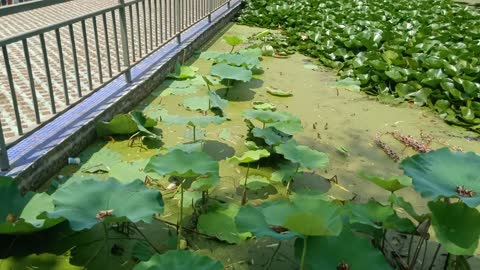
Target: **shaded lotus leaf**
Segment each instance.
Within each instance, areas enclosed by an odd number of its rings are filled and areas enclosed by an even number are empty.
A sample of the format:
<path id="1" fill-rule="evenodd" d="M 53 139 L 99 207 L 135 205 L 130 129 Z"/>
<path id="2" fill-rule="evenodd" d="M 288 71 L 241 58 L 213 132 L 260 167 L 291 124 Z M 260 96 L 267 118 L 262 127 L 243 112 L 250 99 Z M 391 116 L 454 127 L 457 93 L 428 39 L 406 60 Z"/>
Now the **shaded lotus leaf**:
<path id="1" fill-rule="evenodd" d="M 24 196 L 20 191 L 15 180 L 9 177 L 4 177 L 0 176 L 0 234 L 27 234 L 49 228 L 63 221 L 63 219 L 51 219 L 46 217 L 45 212 L 50 212 L 53 208 L 53 203 L 51 197 L 45 193 L 39 193 L 27 192 Z"/>
<path id="2" fill-rule="evenodd" d="M 196 73 L 198 70 L 198 68 L 190 66 L 184 66 L 177 62 L 175 70 L 175 72 L 168 75 L 167 77 L 170 78 L 180 79 L 181 80 L 195 77 Z"/>
<path id="3" fill-rule="evenodd" d="M 270 185 L 270 184 L 269 180 L 265 177 L 258 175 L 249 175 L 247 179 L 247 188 L 254 191 L 259 190 Z M 243 187 L 243 182 L 242 185 Z"/>
<path id="4" fill-rule="evenodd" d="M 168 148 L 169 151 L 180 150 L 184 152 L 190 153 L 193 152 L 201 152 L 203 148 L 203 143 L 201 142 L 193 142 L 189 143 L 179 144 Z"/>
<path id="5" fill-rule="evenodd" d="M 292 161 L 290 162 L 296 163 L 305 168 L 310 169 L 324 168 L 328 165 L 329 161 L 328 155 L 322 152 L 317 151 L 310 148 L 306 146 L 299 145 L 293 140 L 291 140 L 275 147 L 275 151 L 279 154 L 283 155 L 286 159 Z"/>
<path id="6" fill-rule="evenodd" d="M 396 196 L 393 192 L 389 197 L 389 201 L 395 205 L 401 208 L 419 223 L 420 223 L 427 219 L 429 215 L 425 214 L 421 215 L 417 214 L 417 213 L 412 205 L 403 198 L 401 197 Z"/>
<path id="7" fill-rule="evenodd" d="M 232 135 L 230 130 L 228 129 L 222 129 L 222 130 L 219 134 L 219 138 L 225 141 L 230 141 Z"/>
<path id="8" fill-rule="evenodd" d="M 251 48 L 247 49 L 239 50 L 237 53 L 246 57 L 256 58 L 257 59 L 261 58 L 262 54 L 262 50 L 259 48 Z"/>
<path id="9" fill-rule="evenodd" d="M 213 91 L 209 91 L 208 93 L 209 97 L 209 104 L 211 108 L 216 108 L 221 110 L 223 114 L 224 115 L 225 115 L 225 111 L 228 106 L 228 101 L 224 99 L 221 98 L 217 93 Z"/>
<path id="10" fill-rule="evenodd" d="M 141 135 L 145 135 L 151 138 L 156 138 L 159 136 L 152 132 L 147 129 L 148 128 L 152 128 L 156 126 L 157 125 L 157 121 L 151 118 L 147 117 L 140 111 L 134 111 L 130 113 L 132 119 L 137 125 L 138 130 L 143 134 Z"/>
<path id="11" fill-rule="evenodd" d="M 78 266 L 74 265 L 70 262 L 71 257 L 70 252 L 66 252 L 66 254 L 59 255 L 48 253 L 35 254 L 31 254 L 26 256 L 13 256 L 2 260 L 2 264 L 1 262 L 2 269 L 41 269 L 51 269 L 74 270 L 79 270 L 86 269 L 82 266 Z"/>
<path id="12" fill-rule="evenodd" d="M 186 86 L 188 87 L 180 88 L 173 88 L 173 87 L 163 90 L 160 96 L 165 97 L 163 96 L 176 95 L 186 95 L 193 94 L 198 92 L 198 88 L 197 88 L 193 86 Z"/>
<path id="13" fill-rule="evenodd" d="M 104 137 L 112 135 L 130 135 L 134 134 L 139 131 L 145 135 L 154 138 L 159 137 L 147 129 L 156 126 L 157 121 L 151 118 L 145 116 L 142 112 L 138 111 L 134 111 L 129 114 L 119 114 L 114 116 L 110 122 L 98 122 L 96 126 L 97 135 L 100 137 Z"/>
<path id="14" fill-rule="evenodd" d="M 225 63 L 220 63 L 218 64 L 217 64 L 212 67 L 211 74 L 220 78 L 223 80 L 234 80 L 238 81 L 247 82 L 251 80 L 252 78 L 252 71 L 248 70 L 243 67 L 238 67 L 229 65 Z"/>
<path id="15" fill-rule="evenodd" d="M 268 127 L 263 129 L 257 128 L 252 129 L 252 133 L 255 137 L 264 139 L 267 144 L 270 145 L 277 145 L 285 142 L 290 139 L 289 136 L 271 127 Z"/>
<path id="16" fill-rule="evenodd" d="M 165 80 L 161 85 L 161 86 L 175 89 L 180 88 L 187 88 L 192 86 L 192 80 Z M 157 95 L 159 89 L 157 89 L 153 94 L 153 95 Z"/>
<path id="17" fill-rule="evenodd" d="M 195 253 L 191 251 L 183 250 L 172 250 L 165 253 L 153 255 L 148 261 L 141 262 L 134 267 L 133 270 L 162 270 L 166 269 L 173 270 L 189 270 L 193 269 L 198 270 L 223 270 L 224 268 L 221 262 L 206 256 L 202 256 Z"/>
<path id="18" fill-rule="evenodd" d="M 247 151 L 241 156 L 234 156 L 228 159 L 231 161 L 236 161 L 239 163 L 249 163 L 257 161 L 261 159 L 262 158 L 270 156 L 270 152 L 264 149 L 260 150 L 253 150 Z"/>
<path id="19" fill-rule="evenodd" d="M 198 177 L 191 185 L 191 188 L 195 190 L 202 191 L 206 191 L 215 186 L 219 184 L 220 180 L 220 176 L 217 174 L 210 174 L 210 175 Z"/>
<path id="20" fill-rule="evenodd" d="M 123 184 L 114 179 L 109 179 L 105 181 L 98 181 L 90 179 L 72 183 L 68 185 L 63 185 L 51 195 L 55 209 L 47 214 L 52 218 L 64 218 L 68 220 L 71 228 L 76 231 L 91 228 L 101 222 L 122 222 L 126 221 L 137 222 L 141 221 L 149 223 L 153 220 L 154 214 L 158 214 L 163 212 L 163 202 L 161 192 L 147 188 L 142 181 L 138 180 L 127 184 Z"/>
<path id="21" fill-rule="evenodd" d="M 215 210 L 206 213 L 201 215 L 198 220 L 197 229 L 201 232 L 227 242 L 231 244 L 238 244 L 246 239 L 252 235 L 248 232 L 239 232 L 235 223 L 235 218 L 240 208 L 238 205 L 232 204 L 219 205 Z"/>
<path id="22" fill-rule="evenodd" d="M 267 102 L 257 101 L 253 101 L 252 103 L 252 107 L 257 110 L 267 110 L 274 111 L 276 110 L 276 106 L 273 104 Z"/>
<path id="23" fill-rule="evenodd" d="M 289 91 L 286 91 L 278 89 L 271 88 L 267 87 L 267 93 L 268 93 L 274 96 L 283 97 L 288 97 L 293 96 L 293 93 Z"/>
<path id="24" fill-rule="evenodd" d="M 435 199 L 441 197 L 456 197 L 463 201 L 470 207 L 477 207 L 480 203 L 480 175 L 477 170 L 480 166 L 480 157 L 472 152 L 452 152 L 447 147 L 422 154 L 415 155 L 402 161 L 400 168 L 404 170 L 405 174 L 413 179 L 413 185 L 416 191 L 420 192 L 422 197 Z M 462 188 L 474 192 L 471 197 L 463 195 L 457 192 L 457 188 Z"/>
<path id="25" fill-rule="evenodd" d="M 202 197 L 202 193 L 199 191 L 193 191 L 185 190 L 183 193 L 184 198 L 183 199 L 183 208 L 192 208 L 192 206 L 195 206 L 196 202 L 200 200 Z M 178 200 L 178 205 L 180 208 L 180 202 L 181 196 L 180 192 L 179 192 L 175 194 L 174 198 L 177 200 Z"/>
<path id="26" fill-rule="evenodd" d="M 224 36 L 223 38 L 227 43 L 228 44 L 233 47 L 243 44 L 245 42 L 245 38 L 238 36 Z"/>
<path id="27" fill-rule="evenodd" d="M 279 169 L 272 173 L 271 180 L 277 182 L 287 182 L 291 180 L 298 172 L 302 172 L 302 170 L 300 167 L 298 171 L 297 170 L 298 165 L 293 163 L 288 162 L 290 163 L 283 163 L 279 165 Z"/>
<path id="28" fill-rule="evenodd" d="M 392 269 L 385 257 L 379 250 L 372 245 L 369 239 L 357 235 L 348 229 L 344 229 L 341 234 L 335 237 L 329 236 L 309 236 L 307 239 L 307 249 L 305 259 L 305 270 L 341 269 L 338 267 L 342 263 L 347 264 L 351 269 L 364 270 L 383 270 Z M 304 238 L 298 238 L 295 243 L 295 253 L 297 258 L 300 258 L 304 247 Z M 322 256 L 317 252 L 322 251 Z"/>
<path id="29" fill-rule="evenodd" d="M 194 97 L 191 97 L 184 100 L 183 105 L 185 107 L 190 110 L 196 111 L 197 110 L 202 111 L 206 111 L 210 108 L 209 107 L 210 100 L 208 96 L 198 96 Z"/>
<path id="30" fill-rule="evenodd" d="M 162 118 L 162 122 L 163 122 L 168 125 L 175 124 L 184 125 L 188 125 L 196 127 L 200 127 L 204 128 L 206 127 L 210 124 L 219 124 L 223 123 L 226 119 L 222 117 L 216 116 L 194 116 L 186 117 L 175 115 L 167 115 Z"/>
<path id="31" fill-rule="evenodd" d="M 449 203 L 438 201 L 430 201 L 428 204 L 431 214 L 432 226 L 435 232 L 435 235 L 438 240 L 447 251 L 453 255 L 473 255 L 478 246 L 478 242 L 480 234 L 480 214 L 478 210 L 474 208 L 471 208 L 464 203 L 463 202 Z"/>
<path id="32" fill-rule="evenodd" d="M 207 154 L 203 152 L 198 152 L 194 151 L 189 153 L 178 149 L 164 154 L 153 156 L 145 168 L 145 172 L 155 172 L 162 176 L 168 175 L 182 177 L 196 177 L 202 175 L 207 175 L 209 174 L 218 175 L 219 167 L 218 162 L 214 160 Z"/>
<path id="33" fill-rule="evenodd" d="M 266 111 L 261 110 L 249 109 L 244 111 L 243 111 L 242 115 L 247 119 L 255 119 L 263 123 L 272 123 L 277 122 L 286 121 L 294 119 L 298 119 L 298 118 L 288 113 L 282 112 L 275 112 L 266 110 Z"/>
<path id="34" fill-rule="evenodd" d="M 284 230 L 268 223 L 263 213 L 263 206 L 257 207 L 248 205 L 242 207 L 239 211 L 235 218 L 235 222 L 237 227 L 240 232 L 250 232 L 258 238 L 261 238 L 266 236 L 274 238 L 278 240 L 287 240 L 292 239 L 300 235 L 290 230 Z"/>
<path id="35" fill-rule="evenodd" d="M 271 123 L 266 124 L 267 127 L 273 127 L 278 130 L 284 133 L 289 135 L 293 135 L 299 132 L 303 131 L 303 127 L 301 123 L 300 119 L 299 119 L 295 117 L 290 119 L 289 120 Z"/>
<path id="36" fill-rule="evenodd" d="M 195 85 L 206 86 L 220 85 L 221 83 L 220 79 L 219 79 L 216 77 L 208 75 L 198 75 L 194 78 L 189 80 Z"/>
<path id="37" fill-rule="evenodd" d="M 244 143 L 245 147 L 249 150 L 259 150 L 260 148 L 255 142 L 251 141 L 245 141 Z"/>
<path id="38" fill-rule="evenodd" d="M 394 192 L 401 189 L 412 185 L 412 178 L 405 176 L 393 176 L 389 178 L 383 178 L 378 176 L 370 175 L 369 175 L 363 172 L 362 172 L 358 175 L 363 179 L 369 181 L 373 183 L 387 191 Z"/>

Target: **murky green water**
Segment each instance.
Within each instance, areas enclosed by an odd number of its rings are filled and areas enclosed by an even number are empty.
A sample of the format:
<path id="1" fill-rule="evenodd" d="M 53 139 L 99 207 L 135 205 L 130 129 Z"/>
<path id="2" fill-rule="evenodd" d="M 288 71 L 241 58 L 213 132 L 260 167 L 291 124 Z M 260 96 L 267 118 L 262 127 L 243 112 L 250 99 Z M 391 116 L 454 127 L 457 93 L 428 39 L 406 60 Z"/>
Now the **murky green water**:
<path id="1" fill-rule="evenodd" d="M 306 174 L 293 188 L 305 187 L 326 191 L 330 188 L 330 183 L 325 180 L 336 176 L 344 189 L 335 186 L 328 192 L 337 197 L 348 199 L 357 194 L 356 200 L 365 201 L 372 197 L 384 202 L 389 194 L 374 185 L 361 180 L 357 176 L 360 171 L 387 176 L 401 173 L 397 164 L 372 142 L 378 132 L 395 131 L 421 139 L 421 134 L 434 136 L 430 147 L 437 148 L 447 145 L 461 148 L 465 151 L 480 152 L 480 142 L 465 139 L 465 136 L 476 137 L 475 133 L 447 125 L 436 115 L 427 109 L 408 104 L 394 106 L 378 103 L 374 97 L 327 85 L 336 80 L 335 74 L 327 70 L 310 70 L 305 68 L 305 64 L 310 64 L 315 61 L 298 53 L 286 59 L 265 57 L 262 62 L 264 72 L 248 83 L 235 85 L 230 92 L 230 104 L 226 113 L 232 119 L 218 126 L 209 126 L 205 131 L 205 151 L 220 161 L 222 183 L 210 192 L 211 196 L 223 200 L 240 202 L 239 182 L 243 177 L 245 169 L 224 160 L 236 153 L 241 153 L 247 149 L 243 144 L 247 130 L 241 114 L 246 109 L 251 108 L 252 101 L 266 101 L 276 105 L 278 111 L 285 111 L 301 117 L 305 131 L 295 136 L 299 143 L 329 154 L 331 162 L 328 168 L 315 174 Z M 178 144 L 192 141 L 185 134 L 190 129 L 182 126 L 169 126 L 159 123 L 158 127 L 163 133 L 162 144 L 147 144 L 143 147 L 128 147 L 128 140 L 97 141 L 80 155 L 82 162 L 81 166 L 69 165 L 57 175 L 64 180 L 73 174 L 88 177 L 92 175 L 81 171 L 100 164 L 111 167 L 111 173 L 94 176 L 103 177 L 113 176 L 127 182 L 134 177 L 144 180 L 145 175 L 142 171 L 148 158 Z M 189 237 L 189 246 L 222 261 L 227 269 L 262 269 L 275 248 L 275 242 L 268 240 L 250 240 L 240 245 L 229 245 L 199 237 Z M 199 114 L 187 110 L 180 105 L 187 96 L 159 96 L 166 86 L 161 86 L 137 107 L 149 110 L 163 108 L 170 114 L 189 115 Z M 249 193 L 249 202 L 253 204 L 285 194 L 285 187 L 273 185 L 266 189 Z M 292 256 L 291 243 L 282 247 L 271 269 L 295 269 L 296 264 Z M 178 201 L 171 199 L 171 194 L 164 194 L 166 209 L 163 219 L 175 222 Z M 407 189 L 400 192 L 421 211 L 425 209 L 425 202 L 412 190 Z M 227 34 L 248 36 L 261 30 L 253 28 L 234 25 L 227 29 Z M 187 63 L 199 68 L 199 74 L 209 74 L 211 62 L 203 59 L 191 59 Z M 404 157 L 414 154 L 412 150 L 407 149 L 401 144 L 385 136 L 385 141 Z M 294 92 L 294 96 L 283 98 L 271 96 L 266 91 L 266 87 L 274 87 Z M 205 50 L 229 51 L 230 47 L 219 38 Z M 269 168 L 252 172 L 269 177 Z M 208 89 L 204 88 L 194 95 L 204 96 Z M 165 178 L 158 181 L 163 187 L 169 184 Z M 230 135 L 219 137 L 221 133 Z M 342 147 L 348 154 L 342 153 Z M 218 89 L 221 94 L 225 89 Z"/>

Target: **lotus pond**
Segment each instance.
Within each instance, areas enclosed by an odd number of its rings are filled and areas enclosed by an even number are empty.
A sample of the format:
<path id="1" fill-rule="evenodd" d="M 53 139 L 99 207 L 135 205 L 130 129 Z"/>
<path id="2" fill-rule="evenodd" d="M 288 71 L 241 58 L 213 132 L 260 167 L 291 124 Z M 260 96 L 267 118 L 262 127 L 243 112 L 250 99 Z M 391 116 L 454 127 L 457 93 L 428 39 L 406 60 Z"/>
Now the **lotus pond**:
<path id="1" fill-rule="evenodd" d="M 384 103 L 359 91 L 359 85 L 349 80 L 338 80 L 336 73 L 321 66 L 315 59 L 296 53 L 286 56 L 266 42 L 276 32 L 254 27 L 232 25 L 195 57 L 178 64 L 176 71 L 131 113 L 118 116 L 97 126 L 98 140 L 79 155 L 82 163 L 67 166 L 38 193 L 20 194 L 11 180 L 0 178 L 1 217 L 7 217 L 0 225 L 0 269 L 478 269 L 480 214 L 478 210 L 480 186 L 478 170 L 480 146 L 477 133 L 445 123 L 434 111 L 409 103 Z"/>

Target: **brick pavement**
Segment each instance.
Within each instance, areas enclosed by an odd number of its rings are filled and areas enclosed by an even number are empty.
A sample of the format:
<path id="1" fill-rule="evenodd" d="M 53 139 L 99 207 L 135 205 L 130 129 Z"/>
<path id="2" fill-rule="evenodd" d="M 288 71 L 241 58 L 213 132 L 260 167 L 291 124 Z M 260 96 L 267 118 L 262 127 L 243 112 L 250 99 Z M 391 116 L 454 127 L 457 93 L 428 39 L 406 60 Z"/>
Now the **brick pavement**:
<path id="1" fill-rule="evenodd" d="M 84 95 L 99 87 L 104 82 L 110 79 L 107 63 L 109 54 L 112 67 L 112 77 L 119 73 L 118 61 L 123 62 L 120 35 L 119 12 L 115 11 L 115 17 L 118 43 L 119 60 L 117 59 L 112 13 L 106 14 L 107 27 L 104 31 L 103 15 L 96 17 L 101 65 L 100 69 L 97 60 L 97 48 L 95 44 L 95 33 L 92 18 L 85 22 L 87 32 L 88 52 L 88 57 L 92 73 L 92 87 L 90 90 L 87 69 L 87 59 L 81 23 L 73 24 L 77 60 L 78 59 L 81 90 Z M 116 5 L 117 0 L 76 0 L 7 16 L 0 17 L 0 40 L 5 38 L 34 30 Z M 165 40 L 173 35 L 168 26 L 167 13 L 170 8 L 171 0 L 145 0 L 146 25 L 144 25 L 143 4 L 139 4 L 137 13 L 136 5 L 131 7 L 133 21 L 130 23 L 130 13 L 127 7 L 127 31 L 129 36 L 130 62 L 134 63 L 156 48 L 158 36 L 158 44 L 162 43 L 161 36 Z M 37 126 L 32 100 L 32 96 L 22 43 L 17 42 L 7 46 L 11 65 L 22 124 L 25 132 Z M 34 76 L 34 82 L 42 123 L 52 117 L 51 105 L 44 62 L 39 37 L 36 36 L 28 39 L 29 52 Z M 15 140 L 19 135 L 16 128 L 15 116 L 2 52 L 0 50 L 0 118 L 7 142 Z M 67 108 L 63 85 L 59 54 L 54 31 L 45 33 L 45 38 L 57 113 Z M 65 65 L 68 92 L 71 104 L 79 100 L 74 67 L 74 59 L 68 26 L 60 29 Z M 158 10 L 157 25 L 157 31 L 155 34 L 154 5 L 156 1 Z M 135 54 L 132 54 L 131 26 L 133 26 Z M 152 39 L 150 39 L 150 27 L 149 18 L 152 11 Z M 160 13 L 160 2 L 162 2 L 163 9 Z M 189 0 L 193 3 L 200 0 Z M 147 39 L 147 48 L 144 46 Z M 137 24 L 137 17 L 140 24 Z"/>

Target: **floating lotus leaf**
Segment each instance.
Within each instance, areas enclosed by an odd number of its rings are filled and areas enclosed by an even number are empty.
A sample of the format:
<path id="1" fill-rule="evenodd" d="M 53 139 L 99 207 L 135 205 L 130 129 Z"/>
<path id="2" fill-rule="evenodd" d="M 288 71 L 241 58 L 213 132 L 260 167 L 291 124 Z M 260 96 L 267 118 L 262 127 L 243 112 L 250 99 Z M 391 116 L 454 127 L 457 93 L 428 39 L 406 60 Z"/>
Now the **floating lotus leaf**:
<path id="1" fill-rule="evenodd" d="M 258 175 L 249 175 L 247 179 L 247 188 L 254 191 L 259 190 L 270 185 L 270 184 L 269 180 L 265 177 Z"/>
<path id="2" fill-rule="evenodd" d="M 200 96 L 196 97 L 191 97 L 184 100 L 183 105 L 185 107 L 190 110 L 196 111 L 197 110 L 202 111 L 206 111 L 210 108 L 209 107 L 210 100 L 208 96 Z"/>
<path id="3" fill-rule="evenodd" d="M 394 192 L 401 189 L 412 185 L 412 178 L 405 176 L 395 176 L 388 178 L 383 178 L 376 176 L 364 174 L 363 172 L 358 175 L 363 179 L 369 181 L 373 183 L 387 191 Z"/>
<path id="4" fill-rule="evenodd" d="M 240 157 L 236 156 L 231 157 L 229 160 L 236 161 L 240 163 L 248 163 L 257 161 L 261 159 L 262 158 L 270 156 L 270 152 L 264 149 L 260 150 L 251 150 L 246 152 L 241 156 Z"/>
<path id="5" fill-rule="evenodd" d="M 276 146 L 275 149 L 278 154 L 282 154 L 284 157 L 292 162 L 296 163 L 305 168 L 312 169 L 324 168 L 328 165 L 329 161 L 328 155 L 319 151 L 313 150 L 306 146 L 298 145 L 293 139 L 283 144 Z"/>
<path id="6" fill-rule="evenodd" d="M 193 152 L 201 152 L 203 148 L 203 143 L 201 142 L 193 142 L 189 143 L 179 144 L 178 145 L 171 147 L 168 148 L 169 151 L 180 150 L 184 152 L 190 153 Z"/>
<path id="7" fill-rule="evenodd" d="M 262 54 L 262 50 L 259 48 L 248 48 L 250 49 L 239 50 L 237 53 L 246 57 L 256 58 L 257 59 L 261 58 Z"/>
<path id="8" fill-rule="evenodd" d="M 307 239 L 307 249 L 305 259 L 305 269 L 313 270 L 336 269 L 340 269 L 339 266 L 342 262 L 346 264 L 352 269 L 361 270 L 383 270 L 392 269 L 385 257 L 379 250 L 372 245 L 369 239 L 355 235 L 350 229 L 344 229 L 341 234 L 335 237 L 309 236 Z M 297 258 L 300 258 L 304 247 L 303 239 L 299 237 L 295 243 L 295 253 Z M 320 249 L 322 255 L 319 256 Z"/>
<path id="9" fill-rule="evenodd" d="M 154 214 L 163 213 L 163 202 L 161 192 L 147 188 L 142 181 L 138 180 L 127 184 L 123 184 L 114 179 L 109 179 L 105 181 L 96 181 L 91 179 L 78 182 L 74 182 L 68 185 L 63 185 L 51 196 L 54 204 L 54 210 L 48 213 L 48 216 L 52 218 L 64 218 L 68 220 L 71 228 L 76 231 L 91 228 L 102 221 L 111 222 L 119 222 L 126 221 L 137 222 L 141 221 L 149 223 L 153 220 Z"/>
<path id="10" fill-rule="evenodd" d="M 246 119 L 255 119 L 263 123 L 270 123 L 286 121 L 294 119 L 296 119 L 296 117 L 290 114 L 284 112 L 280 112 L 266 111 L 261 110 L 247 109 L 249 110 L 245 110 L 242 114 Z"/>
<path id="11" fill-rule="evenodd" d="M 478 210 L 474 208 L 471 208 L 462 202 L 451 203 L 447 203 L 439 201 L 430 201 L 428 204 L 431 214 L 432 225 L 437 239 L 447 251 L 453 255 L 473 255 L 478 246 L 478 242 L 480 234 L 480 214 Z"/>
<path id="12" fill-rule="evenodd" d="M 253 69 L 254 68 L 260 69 L 261 68 L 260 61 L 257 57 L 247 56 L 237 53 L 228 53 L 217 56 L 215 59 L 215 63 L 225 63 L 229 65 L 239 67 L 243 67 L 249 70 Z"/>
<path id="13" fill-rule="evenodd" d="M 242 207 L 239 211 L 235 218 L 236 226 L 240 232 L 250 232 L 258 238 L 261 238 L 266 236 L 274 238 L 278 240 L 287 240 L 292 239 L 300 235 L 292 231 L 287 230 L 282 232 L 275 229 L 274 225 L 268 223 L 263 213 L 263 206 L 255 207 L 247 205 Z"/>
<path id="14" fill-rule="evenodd" d="M 223 80 L 234 80 L 238 81 L 247 82 L 251 80 L 252 78 L 252 71 L 248 70 L 243 67 L 238 67 L 229 65 L 225 63 L 219 63 L 221 64 L 217 64 L 212 67 L 211 74 L 220 78 Z"/>
<path id="15" fill-rule="evenodd" d="M 142 110 L 145 116 L 152 119 L 157 120 L 159 121 L 163 116 L 168 114 L 168 111 L 160 105 L 150 105 L 148 106 L 147 106 Z"/>
<path id="16" fill-rule="evenodd" d="M 192 152 L 190 153 L 179 150 L 174 150 L 165 154 L 153 156 L 145 168 L 145 171 L 150 172 L 155 172 L 163 176 L 168 175 L 182 177 L 196 177 L 202 175 L 207 175 L 209 174 L 218 175 L 219 167 L 218 162 L 214 160 L 207 154 L 203 152 Z"/>
<path id="17" fill-rule="evenodd" d="M 399 166 L 404 170 L 405 174 L 413 179 L 413 186 L 423 197 L 435 199 L 439 197 L 457 197 L 471 207 L 477 207 L 480 203 L 480 174 L 478 170 L 480 166 L 480 157 L 472 152 L 462 153 L 464 152 L 452 152 L 447 147 L 422 154 L 415 155 L 404 160 Z M 462 188 L 474 192 L 471 197 L 461 195 L 457 192 L 457 188 Z"/>
<path id="18" fill-rule="evenodd" d="M 188 125 L 196 127 L 200 127 L 204 128 L 208 126 L 210 124 L 220 124 L 224 122 L 225 118 L 217 116 L 196 116 L 186 117 L 174 115 L 175 116 L 169 115 L 167 115 L 162 118 L 162 122 L 163 122 L 168 125 L 175 124 L 184 125 Z"/>
<path id="19" fill-rule="evenodd" d="M 240 208 L 238 205 L 232 204 L 228 204 L 224 205 L 221 205 L 216 209 L 207 213 L 203 214 L 199 217 L 198 222 L 197 229 L 201 232 L 217 238 L 232 244 L 238 244 L 246 239 L 252 235 L 248 232 L 240 233 L 237 228 L 235 222 L 235 218 Z"/>
<path id="20" fill-rule="evenodd" d="M 4 177 L 0 176 L 0 230 L 0 234 L 27 234 L 49 228 L 63 221 L 63 219 L 48 219 L 44 213 L 53 210 L 53 203 L 51 197 L 45 193 L 37 193 L 29 192 L 22 196 L 15 180 L 9 177 Z"/>
<path id="21" fill-rule="evenodd" d="M 110 171 L 108 175 L 113 178 L 114 178 L 123 183 L 129 183 L 138 179 L 146 179 L 147 173 L 143 170 L 150 159 L 139 159 L 130 162 L 122 161 L 114 164 L 110 166 Z"/>
<path id="22" fill-rule="evenodd" d="M 303 127 L 299 118 L 294 117 L 288 120 L 266 124 L 267 127 L 273 127 L 278 130 L 284 133 L 289 135 L 293 135 L 299 132 L 303 131 Z"/>
<path id="23" fill-rule="evenodd" d="M 223 38 L 227 43 L 228 44 L 233 47 L 243 44 L 245 42 L 245 38 L 238 36 L 224 36 Z"/>
<path id="24" fill-rule="evenodd" d="M 285 142 L 291 138 L 287 135 L 279 131 L 272 127 L 268 127 L 263 129 L 257 128 L 252 129 L 252 133 L 255 137 L 264 139 L 267 144 L 272 146 L 273 145 L 277 145 Z"/>
<path id="25" fill-rule="evenodd" d="M 157 123 L 157 121 L 148 117 L 145 117 L 142 112 L 138 111 L 134 111 L 129 114 L 119 114 L 113 117 L 113 119 L 109 122 L 101 122 L 97 123 L 96 127 L 97 135 L 100 137 L 104 137 L 112 135 L 131 135 L 139 131 L 148 136 L 156 138 L 158 136 L 150 131 L 146 128 L 153 128 Z"/>
<path id="26" fill-rule="evenodd" d="M 360 91 L 361 87 L 360 88 L 361 83 L 360 81 L 354 80 L 351 78 L 347 78 L 343 79 L 333 83 L 329 83 L 328 86 L 337 87 L 342 87 L 350 89 L 354 91 Z"/>
<path id="27" fill-rule="evenodd" d="M 214 260 L 209 257 L 198 255 L 191 251 L 181 250 L 172 250 L 162 254 L 156 254 L 150 258 L 151 259 L 145 262 L 141 262 L 134 267 L 133 270 L 162 270 L 166 269 L 173 270 L 189 270 L 193 269 L 198 270 L 223 270 L 224 268 L 220 261 Z"/>
<path id="28" fill-rule="evenodd" d="M 304 69 L 308 70 L 312 70 L 315 71 L 319 70 L 319 66 L 315 64 L 305 64 L 304 67 Z"/>
<path id="29" fill-rule="evenodd" d="M 198 92 L 198 88 L 197 88 L 193 86 L 187 86 L 189 87 L 179 88 L 168 88 L 161 92 L 160 96 L 163 96 L 161 97 L 172 95 L 186 95 L 193 94 Z"/>
<path id="30" fill-rule="evenodd" d="M 198 68 L 190 66 L 184 66 L 177 62 L 175 72 L 168 75 L 168 78 L 173 78 L 183 80 L 181 79 L 186 79 L 195 77 L 196 73 L 198 70 Z"/>
<path id="31" fill-rule="evenodd" d="M 273 104 L 266 102 L 257 101 L 253 101 L 252 103 L 252 107 L 257 110 L 267 110 L 274 111 L 276 110 L 276 106 Z"/>
<path id="32" fill-rule="evenodd" d="M 293 93 L 289 91 L 284 91 L 284 90 L 269 88 L 268 86 L 267 90 L 267 94 L 268 93 L 274 96 L 283 97 L 288 97 L 293 96 Z"/>
<path id="33" fill-rule="evenodd" d="M 223 54 L 224 54 L 223 52 L 213 51 L 206 51 L 201 53 L 200 58 L 203 59 L 209 60 L 214 59 Z"/>
<path id="34" fill-rule="evenodd" d="M 175 89 L 182 88 L 187 88 L 192 86 L 192 80 L 165 80 L 161 85 L 161 86 Z M 156 89 L 154 93 L 152 94 L 157 95 L 159 89 Z"/>

